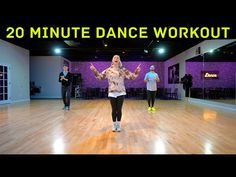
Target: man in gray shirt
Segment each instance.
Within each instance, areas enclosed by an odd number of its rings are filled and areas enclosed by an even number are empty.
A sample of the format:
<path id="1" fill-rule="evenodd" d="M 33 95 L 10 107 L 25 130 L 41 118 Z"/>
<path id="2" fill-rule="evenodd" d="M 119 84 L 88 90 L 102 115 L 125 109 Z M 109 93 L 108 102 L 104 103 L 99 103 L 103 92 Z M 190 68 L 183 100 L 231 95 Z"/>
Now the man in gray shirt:
<path id="1" fill-rule="evenodd" d="M 158 74 L 153 70 L 155 70 L 155 66 L 153 65 L 150 66 L 150 71 L 145 75 L 144 82 L 146 83 L 147 91 L 148 107 L 148 111 L 155 111 L 154 105 L 156 94 L 157 88 L 157 84 L 155 83 L 160 82 L 160 80 Z"/>

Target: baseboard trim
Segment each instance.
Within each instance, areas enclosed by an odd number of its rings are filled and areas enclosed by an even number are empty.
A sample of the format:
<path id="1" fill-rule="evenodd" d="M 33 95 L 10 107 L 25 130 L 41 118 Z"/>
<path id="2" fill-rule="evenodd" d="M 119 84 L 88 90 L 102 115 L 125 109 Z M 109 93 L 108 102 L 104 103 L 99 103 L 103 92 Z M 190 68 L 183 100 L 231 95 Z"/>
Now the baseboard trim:
<path id="1" fill-rule="evenodd" d="M 199 104 L 206 105 L 210 107 L 223 109 L 227 110 L 236 111 L 236 105 L 223 103 L 216 102 L 207 100 L 192 98 L 187 98 L 186 100 L 190 103 Z"/>

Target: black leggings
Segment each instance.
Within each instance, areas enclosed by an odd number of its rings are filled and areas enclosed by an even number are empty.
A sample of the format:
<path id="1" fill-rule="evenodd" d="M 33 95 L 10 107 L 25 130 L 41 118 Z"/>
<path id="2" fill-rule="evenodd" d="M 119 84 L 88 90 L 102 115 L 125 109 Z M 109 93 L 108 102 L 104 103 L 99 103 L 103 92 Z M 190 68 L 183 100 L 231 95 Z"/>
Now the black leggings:
<path id="1" fill-rule="evenodd" d="M 147 94 L 148 104 L 149 107 L 153 107 L 154 105 L 156 95 L 156 91 L 151 91 L 147 90 Z"/>
<path id="2" fill-rule="evenodd" d="M 71 93 L 70 86 L 62 86 L 62 90 L 61 88 L 62 92 L 62 96 L 64 105 L 69 107 L 70 105 L 70 101 Z"/>
<path id="3" fill-rule="evenodd" d="M 110 97 L 110 101 L 112 109 L 112 118 L 113 122 L 116 122 L 116 120 L 119 121 L 121 121 L 122 113 L 122 107 L 124 99 L 124 96 L 123 95 L 121 96 L 116 97 L 118 98 Z"/>

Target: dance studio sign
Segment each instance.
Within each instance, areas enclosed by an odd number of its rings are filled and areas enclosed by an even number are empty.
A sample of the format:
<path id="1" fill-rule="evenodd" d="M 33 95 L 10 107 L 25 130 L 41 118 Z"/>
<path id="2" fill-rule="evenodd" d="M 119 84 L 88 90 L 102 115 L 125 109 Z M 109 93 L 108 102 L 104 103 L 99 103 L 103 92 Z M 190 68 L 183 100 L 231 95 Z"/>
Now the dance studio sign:
<path id="1" fill-rule="evenodd" d="M 81 39 L 96 38 L 103 39 L 114 38 L 123 39 L 127 38 L 131 39 L 136 38 L 155 38 L 159 39 L 170 38 L 170 39 L 177 38 L 181 38 L 185 39 L 189 38 L 191 39 L 196 38 L 194 39 L 204 38 L 202 39 L 210 38 L 214 39 L 221 38 L 225 39 L 229 37 L 230 27 L 225 26 L 225 27 L 180 27 L 176 27 L 172 26 L 168 27 L 146 27 L 148 26 L 137 27 L 133 26 L 129 27 L 100 27 L 102 26 L 92 28 L 88 26 L 82 26 L 60 27 L 51 27 L 53 26 L 47 27 L 48 26 L 40 27 L 26 27 L 28 28 L 20 27 L 15 27 L 9 26 L 4 30 L 5 38 L 16 38 L 20 39 L 25 37 L 32 39 L 60 39 L 58 38 L 67 39 Z"/>
<path id="2" fill-rule="evenodd" d="M 219 71 L 202 71 L 201 74 L 201 78 L 203 78 L 207 80 L 210 79 L 219 79 Z"/>

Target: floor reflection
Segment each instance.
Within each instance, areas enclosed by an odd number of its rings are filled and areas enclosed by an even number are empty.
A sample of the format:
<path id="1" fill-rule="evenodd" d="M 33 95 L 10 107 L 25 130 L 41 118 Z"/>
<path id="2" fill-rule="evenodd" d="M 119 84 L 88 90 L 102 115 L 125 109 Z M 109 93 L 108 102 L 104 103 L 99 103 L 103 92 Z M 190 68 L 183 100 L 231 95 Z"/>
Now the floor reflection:
<path id="1" fill-rule="evenodd" d="M 217 112 L 212 110 L 204 110 L 203 115 L 204 120 L 213 120 L 217 118 Z"/>
<path id="2" fill-rule="evenodd" d="M 162 139 L 158 138 L 155 142 L 154 148 L 155 147 L 154 151 L 156 151 L 153 153 L 158 154 L 166 154 L 167 153 L 166 150 L 165 144 Z"/>
<path id="3" fill-rule="evenodd" d="M 53 142 L 53 153 L 59 154 L 63 154 L 64 152 L 64 142 L 62 138 L 58 138 L 54 140 L 56 141 Z"/>
<path id="4" fill-rule="evenodd" d="M 208 141 L 206 141 L 204 145 L 204 154 L 213 154 L 212 149 L 212 144 Z"/>

